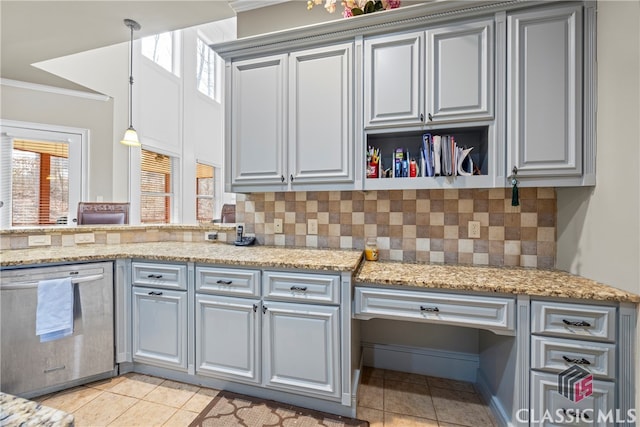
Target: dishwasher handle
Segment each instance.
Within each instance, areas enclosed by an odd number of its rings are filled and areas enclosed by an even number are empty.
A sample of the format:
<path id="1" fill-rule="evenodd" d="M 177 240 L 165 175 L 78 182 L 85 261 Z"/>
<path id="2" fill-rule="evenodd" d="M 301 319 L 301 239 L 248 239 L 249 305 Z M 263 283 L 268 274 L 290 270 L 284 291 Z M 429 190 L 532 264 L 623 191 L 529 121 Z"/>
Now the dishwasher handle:
<path id="1" fill-rule="evenodd" d="M 13 290 L 24 289 L 37 288 L 39 282 L 32 282 L 20 282 L 7 284 L 3 284 L 1 287 L 2 290 Z M 75 277 L 71 279 L 72 284 L 76 284 L 94 281 L 100 280 L 104 278 L 103 273 L 94 275 Z"/>

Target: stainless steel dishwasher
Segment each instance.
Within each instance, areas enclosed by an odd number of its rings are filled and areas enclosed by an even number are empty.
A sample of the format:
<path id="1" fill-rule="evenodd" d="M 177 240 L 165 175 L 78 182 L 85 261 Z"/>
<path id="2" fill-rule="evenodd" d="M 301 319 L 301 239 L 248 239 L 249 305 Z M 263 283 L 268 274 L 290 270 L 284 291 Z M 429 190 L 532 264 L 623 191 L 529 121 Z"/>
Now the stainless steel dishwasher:
<path id="1" fill-rule="evenodd" d="M 28 398 L 97 379 L 115 375 L 113 284 L 113 262 L 100 262 L 95 263 L 27 268 L 3 269 L 0 273 L 0 341 L 0 391 Z M 52 279 L 72 277 L 74 300 L 73 319 L 74 331 L 71 336 L 48 342 L 41 342 L 36 333 L 37 286 L 40 280 Z"/>

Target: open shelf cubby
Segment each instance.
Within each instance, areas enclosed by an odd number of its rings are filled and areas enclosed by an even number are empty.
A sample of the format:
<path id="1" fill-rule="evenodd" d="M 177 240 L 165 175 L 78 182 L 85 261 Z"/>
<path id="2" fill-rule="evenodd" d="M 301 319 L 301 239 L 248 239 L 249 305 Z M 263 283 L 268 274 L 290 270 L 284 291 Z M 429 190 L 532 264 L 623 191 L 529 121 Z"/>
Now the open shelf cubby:
<path id="1" fill-rule="evenodd" d="M 365 172 L 364 190 L 389 189 L 438 188 L 492 187 L 493 178 L 490 173 L 489 158 L 489 126 L 471 126 L 463 127 L 432 129 L 424 129 L 407 131 L 372 133 L 366 133 L 366 150 L 370 149 L 379 150 L 382 168 L 378 178 L 369 177 Z M 428 133 L 432 135 L 452 136 L 457 146 L 463 148 L 472 148 L 468 155 L 473 162 L 474 174 L 470 176 L 453 175 L 449 176 L 422 176 L 420 168 L 421 149 L 423 142 L 423 135 Z M 417 177 L 407 177 L 397 176 L 394 169 L 396 149 L 401 149 L 408 154 L 408 161 L 415 160 L 418 165 Z M 365 156 L 365 163 L 367 163 L 367 156 Z M 365 164 L 365 171 L 369 165 Z"/>

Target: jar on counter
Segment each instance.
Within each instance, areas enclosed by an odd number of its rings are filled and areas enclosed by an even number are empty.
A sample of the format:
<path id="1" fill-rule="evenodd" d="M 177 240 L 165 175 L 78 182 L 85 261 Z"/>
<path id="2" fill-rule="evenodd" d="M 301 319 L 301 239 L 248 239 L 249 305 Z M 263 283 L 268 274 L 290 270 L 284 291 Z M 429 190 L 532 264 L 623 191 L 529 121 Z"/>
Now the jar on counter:
<path id="1" fill-rule="evenodd" d="M 374 238 L 368 238 L 366 239 L 365 248 L 365 259 L 368 261 L 377 261 L 378 259 L 378 255 L 377 240 L 374 236 Z"/>

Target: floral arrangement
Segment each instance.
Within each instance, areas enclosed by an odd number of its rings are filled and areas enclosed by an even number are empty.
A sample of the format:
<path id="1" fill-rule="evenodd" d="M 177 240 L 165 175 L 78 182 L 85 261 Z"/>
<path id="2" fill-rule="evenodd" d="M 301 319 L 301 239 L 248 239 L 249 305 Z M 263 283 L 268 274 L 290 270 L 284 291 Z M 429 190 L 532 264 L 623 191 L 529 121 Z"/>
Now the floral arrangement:
<path id="1" fill-rule="evenodd" d="M 343 13 L 343 17 L 347 18 L 353 16 L 385 10 L 397 8 L 401 5 L 401 0 L 342 0 L 341 4 L 344 8 Z M 337 0 L 325 0 L 324 8 L 330 13 L 335 13 Z M 307 0 L 307 10 L 313 9 L 314 5 L 320 5 L 324 0 Z"/>

